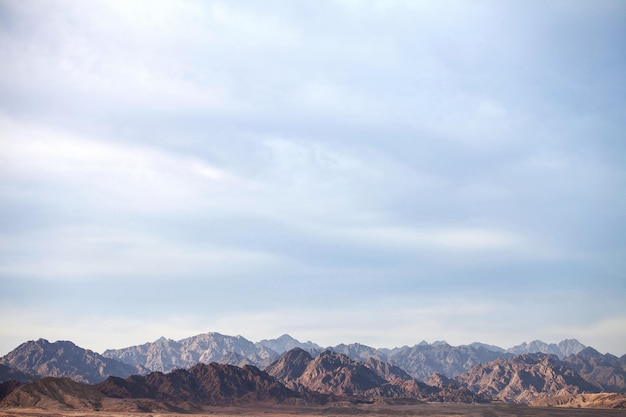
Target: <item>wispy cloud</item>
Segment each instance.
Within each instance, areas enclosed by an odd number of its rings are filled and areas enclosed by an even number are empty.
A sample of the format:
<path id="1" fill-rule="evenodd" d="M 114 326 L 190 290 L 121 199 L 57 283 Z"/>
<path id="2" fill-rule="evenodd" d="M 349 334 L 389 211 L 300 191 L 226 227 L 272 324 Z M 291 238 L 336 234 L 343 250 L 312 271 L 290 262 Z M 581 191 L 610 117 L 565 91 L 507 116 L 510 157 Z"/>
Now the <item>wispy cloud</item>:
<path id="1" fill-rule="evenodd" d="M 287 332 L 322 343 L 362 338 L 380 345 L 444 338 L 456 343 L 479 341 L 509 345 L 565 327 L 617 350 L 622 336 L 605 336 L 624 313 L 623 261 L 626 211 L 623 127 L 625 102 L 624 4 L 620 1 L 531 3 L 386 1 L 272 2 L 48 2 L 6 1 L 0 4 L 0 216 L 0 300 L 12 308 L 46 309 L 47 316 L 31 314 L 20 325 L 35 332 L 53 321 L 60 332 L 71 308 L 100 321 L 114 307 L 123 309 L 111 322 L 135 323 L 116 333 L 115 346 L 125 345 L 141 326 L 143 338 L 155 339 L 176 327 L 163 317 L 187 317 L 190 332 L 214 330 L 255 338 L 272 337 L 261 332 Z M 150 318 L 144 311 L 161 311 L 159 318 Z M 23 335 L 5 326 L 2 334 Z M 92 332 L 83 340 L 104 340 Z M 69 326 L 67 338 L 82 329 Z M 208 304 L 202 294 L 216 294 Z"/>

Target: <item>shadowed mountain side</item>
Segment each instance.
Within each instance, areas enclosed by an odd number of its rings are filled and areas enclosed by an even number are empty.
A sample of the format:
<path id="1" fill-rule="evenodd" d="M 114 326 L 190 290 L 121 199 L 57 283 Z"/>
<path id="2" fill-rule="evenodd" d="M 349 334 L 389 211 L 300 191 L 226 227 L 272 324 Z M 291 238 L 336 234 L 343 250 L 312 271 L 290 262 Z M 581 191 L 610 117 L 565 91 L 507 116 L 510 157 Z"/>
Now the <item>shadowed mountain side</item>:
<path id="1" fill-rule="evenodd" d="M 466 386 L 475 393 L 506 402 L 529 403 L 540 398 L 568 394 L 576 394 L 586 392 L 599 392 L 597 388 L 587 382 L 576 372 L 568 368 L 554 355 L 537 353 L 520 355 L 509 359 L 499 359 L 489 363 L 477 365 L 469 371 L 455 378 L 459 383 Z"/>
<path id="2" fill-rule="evenodd" d="M 258 402 L 280 403 L 290 399 L 297 399 L 299 395 L 286 387 L 268 374 L 253 366 L 245 366 L 241 368 L 230 365 L 214 363 L 208 364 L 199 364 L 188 370 L 179 369 L 167 374 L 154 372 L 146 376 L 133 376 L 126 379 L 111 377 L 94 387 L 107 396 L 117 398 L 149 398 L 172 404 L 191 403 L 203 405 L 231 405 L 243 403 Z"/>
<path id="3" fill-rule="evenodd" d="M 562 360 L 566 365 L 580 374 L 586 381 L 595 386 L 600 390 L 611 392 L 626 392 L 626 355 L 620 358 L 610 354 L 603 355 L 591 347 L 588 347 L 578 353 L 570 356 Z"/>
<path id="4" fill-rule="evenodd" d="M 15 389 L 24 384 L 15 380 L 9 380 L 11 381 L 0 382 L 0 401 L 4 398 L 11 392 Z"/>
<path id="5" fill-rule="evenodd" d="M 68 341 L 59 341 L 51 343 L 44 339 L 25 342 L 0 359 L 0 363 L 21 372 L 39 377 L 68 377 L 78 382 L 95 383 L 102 381 L 107 377 L 113 375 L 124 377 L 136 374 L 145 373 L 145 367 L 129 365 L 113 359 L 104 357 L 90 350 L 83 349 Z"/>
<path id="6" fill-rule="evenodd" d="M 23 383 L 31 381 L 37 379 L 37 377 L 33 375 L 14 369 L 4 364 L 0 364 L 0 382 L 15 381 L 21 382 Z"/>
<path id="7" fill-rule="evenodd" d="M 140 399 L 134 400 L 111 398 L 103 394 L 94 386 L 76 382 L 68 378 L 46 377 L 14 388 L 0 402 L 0 409 L 31 408 L 41 409 L 47 412 L 58 411 L 80 410 L 117 412 L 175 412 L 194 411 L 189 409 L 184 409 L 162 403 L 149 399 Z"/>

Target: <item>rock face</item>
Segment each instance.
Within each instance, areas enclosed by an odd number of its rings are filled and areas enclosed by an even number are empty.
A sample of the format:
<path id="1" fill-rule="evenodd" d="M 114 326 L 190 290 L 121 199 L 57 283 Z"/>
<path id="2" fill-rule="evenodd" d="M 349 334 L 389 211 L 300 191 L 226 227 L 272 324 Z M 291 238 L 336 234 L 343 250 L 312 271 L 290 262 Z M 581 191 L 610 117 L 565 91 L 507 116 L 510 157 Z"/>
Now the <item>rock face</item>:
<path id="1" fill-rule="evenodd" d="M 357 396 L 368 397 L 368 391 L 386 385 L 387 381 L 361 363 L 356 362 L 344 355 L 338 354 L 327 350 L 308 362 L 300 375 L 292 368 L 282 374 L 295 376 L 293 379 L 284 379 L 286 386 L 304 387 L 310 390 L 324 394 L 330 394 L 340 397 L 346 397 Z"/>
<path id="2" fill-rule="evenodd" d="M 303 375 L 309 363 L 313 361 L 313 358 L 309 352 L 299 348 L 295 348 L 283 354 L 276 362 L 265 368 L 266 372 L 289 386 L 299 387 L 293 382 Z"/>
<path id="3" fill-rule="evenodd" d="M 536 353 L 520 355 L 509 359 L 499 359 L 489 363 L 477 365 L 469 371 L 455 378 L 459 383 L 466 386 L 474 392 L 500 401 L 520 403 L 529 403 L 540 398 L 589 392 L 598 392 L 597 388 L 587 382 L 576 372 L 568 368 L 554 355 Z"/>
<path id="4" fill-rule="evenodd" d="M 276 339 L 264 339 L 256 344 L 240 336 L 228 336 L 217 333 L 206 333 L 177 341 L 163 338 L 151 343 L 119 349 L 104 351 L 103 356 L 115 359 L 131 365 L 140 365 L 152 371 L 168 372 L 178 368 L 189 368 L 198 363 L 219 362 L 240 365 L 247 363 L 263 368 L 271 364 L 283 353 L 295 348 L 303 349 L 315 356 L 323 350 L 320 346 L 312 342 L 303 343 L 285 334 Z M 539 341 L 521 344 L 506 351 L 496 346 L 477 343 L 461 346 L 452 346 L 443 341 L 431 343 L 423 342 L 411 347 L 407 346 L 391 349 L 378 349 L 357 343 L 336 345 L 327 349 L 334 352 L 343 354 L 356 361 L 363 362 L 369 358 L 373 358 L 401 367 L 413 377 L 423 382 L 435 372 L 452 378 L 468 370 L 476 364 L 489 362 L 499 358 L 509 358 L 516 354 L 541 352 L 556 354 L 561 358 L 580 351 L 586 346 L 572 339 L 550 344 Z"/>
<path id="5" fill-rule="evenodd" d="M 374 358 L 370 358 L 363 362 L 354 361 L 345 355 L 328 350 L 323 352 L 314 358 L 306 351 L 296 348 L 282 355 L 280 359 L 268 367 L 266 371 L 292 389 L 299 391 L 310 391 L 327 395 L 335 399 L 348 399 L 362 401 L 374 401 L 403 398 L 409 399 L 435 401 L 476 402 L 482 399 L 464 388 L 452 387 L 440 388 L 427 385 L 414 379 L 402 369 Z"/>
<path id="6" fill-rule="evenodd" d="M 579 353 L 569 356 L 563 360 L 566 365 L 577 372 L 588 382 L 596 387 L 600 390 L 610 392 L 626 392 L 626 355 L 620 358 L 610 354 L 603 355 L 591 347 L 587 347 Z"/>
<path id="7" fill-rule="evenodd" d="M 242 359 L 236 362 L 240 363 L 244 360 L 251 364 L 263 367 L 268 365 L 279 356 L 276 352 L 264 346 L 255 344 L 240 336 L 227 336 L 216 333 L 206 333 L 177 341 L 161 338 L 154 342 L 126 348 L 113 350 L 106 350 L 102 355 L 106 357 L 112 358 L 131 365 L 142 366 L 153 371 L 166 372 L 180 368 L 189 368 L 199 363 L 221 362 L 228 355 L 233 353 L 239 355 Z"/>
<path id="8" fill-rule="evenodd" d="M 143 368 L 122 363 L 116 360 L 104 357 L 92 351 L 83 349 L 68 341 L 59 341 L 51 343 L 44 339 L 33 341 L 25 342 L 0 359 L 0 364 L 8 366 L 18 371 L 39 377 L 68 377 L 78 382 L 91 383 L 97 383 L 112 375 L 125 377 L 143 372 Z"/>
<path id="9" fill-rule="evenodd" d="M 207 364 L 199 364 L 188 370 L 179 369 L 167 374 L 153 372 L 146 376 L 133 376 L 126 379 L 111 377 L 94 387 L 99 391 L 109 397 L 118 398 L 149 398 L 168 404 L 194 403 L 200 405 L 231 405 L 244 403 L 259 402 L 280 403 L 291 398 L 296 399 L 298 395 L 264 372 L 253 366 L 245 366 L 241 368 L 236 366 L 215 363 Z"/>

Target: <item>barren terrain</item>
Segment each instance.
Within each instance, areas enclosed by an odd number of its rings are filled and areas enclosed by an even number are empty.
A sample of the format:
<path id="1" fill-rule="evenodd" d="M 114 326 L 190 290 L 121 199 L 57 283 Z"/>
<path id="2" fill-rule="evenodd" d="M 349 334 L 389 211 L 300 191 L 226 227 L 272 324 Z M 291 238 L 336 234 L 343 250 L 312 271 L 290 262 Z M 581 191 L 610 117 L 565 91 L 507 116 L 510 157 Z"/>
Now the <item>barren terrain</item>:
<path id="1" fill-rule="evenodd" d="M 193 414 L 157 413 L 73 411 L 48 411 L 37 409 L 16 409 L 0 410 L 0 417 L 143 417 L 167 417 L 208 416 L 212 417 L 227 416 L 248 416 L 279 417 L 296 416 L 300 417 L 317 416 L 369 416 L 373 417 L 384 416 L 469 417 L 555 417 L 578 416 L 611 417 L 626 416 L 626 410 L 581 409 L 576 408 L 532 407 L 523 405 L 507 404 L 454 404 L 428 403 L 412 405 L 353 405 L 325 407 L 298 407 L 282 406 L 228 407 L 210 407 L 201 413 Z"/>

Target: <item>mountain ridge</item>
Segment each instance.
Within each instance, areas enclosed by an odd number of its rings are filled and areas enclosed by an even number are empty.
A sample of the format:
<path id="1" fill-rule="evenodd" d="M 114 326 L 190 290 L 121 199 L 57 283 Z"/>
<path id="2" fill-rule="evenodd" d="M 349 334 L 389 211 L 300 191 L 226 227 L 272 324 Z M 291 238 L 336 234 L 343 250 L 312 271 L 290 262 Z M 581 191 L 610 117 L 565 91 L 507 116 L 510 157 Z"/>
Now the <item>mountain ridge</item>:
<path id="1" fill-rule="evenodd" d="M 0 365 L 4 365 L 15 371 L 19 372 L 18 376 L 22 379 L 31 375 L 37 377 L 68 377 L 78 382 L 93 383 L 99 382 L 111 375 L 129 376 L 135 374 L 145 373 L 146 369 L 141 366 L 133 366 L 111 358 L 107 358 L 90 350 L 82 348 L 69 341 L 57 341 L 52 343 L 45 339 L 41 338 L 35 341 L 26 341 L 0 359 Z"/>
<path id="2" fill-rule="evenodd" d="M 476 364 L 490 361 L 500 357 L 510 357 L 522 353 L 556 353 L 561 359 L 567 353 L 580 351 L 586 347 L 575 339 L 566 339 L 557 344 L 538 341 L 526 342 L 508 349 L 476 342 L 469 345 L 452 346 L 443 340 L 430 343 L 423 341 L 415 345 L 392 348 L 375 348 L 360 343 L 342 344 L 325 348 L 313 342 L 303 343 L 286 333 L 275 339 L 263 339 L 255 344 L 241 336 L 229 336 L 214 332 L 208 332 L 176 341 L 162 337 L 154 342 L 118 349 L 109 349 L 103 352 L 103 356 L 112 358 L 135 366 L 140 365 L 150 370 L 165 372 L 178 368 L 188 368 L 199 362 L 208 363 L 214 361 L 233 364 L 250 364 L 264 368 L 277 359 L 282 353 L 295 347 L 317 354 L 326 349 L 344 354 L 354 360 L 363 361 L 370 357 L 402 367 L 418 380 L 425 380 L 434 372 L 440 373 L 448 377 L 454 377 L 466 371 Z"/>
<path id="3" fill-rule="evenodd" d="M 477 365 L 465 373 L 455 378 L 457 382 L 467 387 L 472 391 L 500 401 L 520 403 L 530 403 L 546 397 L 587 393 L 596 393 L 600 390 L 588 382 L 575 371 L 569 368 L 553 354 L 540 353 L 523 354 L 506 359 L 502 358 L 486 363 Z"/>
<path id="4" fill-rule="evenodd" d="M 145 375 L 132 375 L 125 378 L 110 376 L 104 381 L 91 385 L 76 382 L 66 377 L 47 377 L 23 384 L 12 382 L 0 383 L 0 407 L 39 407 L 49 409 L 121 410 L 195 412 L 206 406 L 229 406 L 258 403 L 273 404 L 322 404 L 345 401 L 352 403 L 392 403 L 407 404 L 423 402 L 446 402 L 469 403 L 496 401 L 511 403 L 566 406 L 588 401 L 606 408 L 623 406 L 624 394 L 593 396 L 602 390 L 591 382 L 599 382 L 598 375 L 607 375 L 603 367 L 599 373 L 589 372 L 588 367 L 598 363 L 608 366 L 613 363 L 622 364 L 622 358 L 602 355 L 590 347 L 578 355 L 571 355 L 572 363 L 580 365 L 591 378 L 586 379 L 553 354 L 537 353 L 519 355 L 473 366 L 470 370 L 452 379 L 437 373 L 432 374 L 426 383 L 418 381 L 401 368 L 373 357 L 360 361 L 353 360 L 346 355 L 328 350 L 314 356 L 299 347 L 283 354 L 264 371 L 252 365 L 237 366 L 213 362 L 209 364 L 199 363 L 189 369 L 177 369 L 167 373 L 155 371 Z M 445 348 L 444 343 L 431 348 Z"/>

